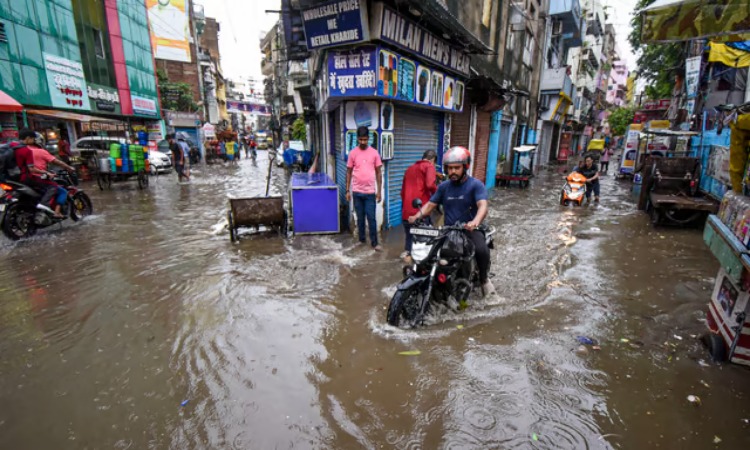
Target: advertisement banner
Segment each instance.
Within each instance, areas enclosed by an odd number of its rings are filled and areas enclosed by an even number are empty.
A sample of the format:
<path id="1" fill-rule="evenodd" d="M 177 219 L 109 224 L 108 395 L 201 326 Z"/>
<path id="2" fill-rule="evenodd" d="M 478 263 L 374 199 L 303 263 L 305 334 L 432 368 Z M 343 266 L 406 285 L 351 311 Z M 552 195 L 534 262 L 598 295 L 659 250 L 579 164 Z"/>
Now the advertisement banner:
<path id="1" fill-rule="evenodd" d="M 346 96 L 370 96 L 375 95 L 376 81 L 376 46 L 366 46 L 350 50 L 338 51 L 329 53 L 328 68 L 329 96 L 335 97 Z"/>
<path id="2" fill-rule="evenodd" d="M 697 56 L 695 57 L 687 58 L 685 63 L 686 67 L 686 93 L 688 99 L 693 99 L 697 95 L 699 83 L 700 71 L 702 56 Z"/>
<path id="3" fill-rule="evenodd" d="M 271 115 L 271 109 L 268 105 L 256 103 L 237 101 L 227 101 L 227 111 L 231 113 L 247 113 L 255 115 Z"/>
<path id="4" fill-rule="evenodd" d="M 707 175 L 715 179 L 728 186 L 730 185 L 729 168 L 729 158 L 730 154 L 729 147 L 726 146 L 712 145 L 708 162 L 708 166 L 706 170 Z"/>
<path id="5" fill-rule="evenodd" d="M 52 54 L 44 53 L 44 60 L 52 107 L 89 111 L 90 107 L 87 84 L 81 63 L 57 56 Z"/>
<path id="6" fill-rule="evenodd" d="M 151 38 L 155 58 L 183 62 L 191 62 L 189 39 L 190 34 L 188 13 L 186 0 L 146 0 Z"/>
<path id="7" fill-rule="evenodd" d="M 452 112 L 460 112 L 463 108 L 465 89 L 464 82 L 388 49 L 371 46 L 364 46 L 349 50 L 330 52 L 328 56 L 328 96 L 333 97 L 362 97 L 369 96 L 400 100 L 412 103 L 429 106 Z"/>
<path id="8" fill-rule="evenodd" d="M 371 30 L 373 39 L 379 39 L 437 66 L 442 69 L 460 74 L 466 77 L 470 77 L 470 57 L 468 53 L 458 47 L 452 45 L 447 41 L 435 35 L 426 29 L 382 3 L 374 3 L 373 8 L 373 13 Z"/>
<path id="9" fill-rule="evenodd" d="M 308 50 L 314 50 L 329 47 L 347 45 L 369 40 L 369 32 L 366 11 L 367 7 L 366 3 L 359 0 L 336 0 L 327 3 L 303 10 L 302 17 Z"/>

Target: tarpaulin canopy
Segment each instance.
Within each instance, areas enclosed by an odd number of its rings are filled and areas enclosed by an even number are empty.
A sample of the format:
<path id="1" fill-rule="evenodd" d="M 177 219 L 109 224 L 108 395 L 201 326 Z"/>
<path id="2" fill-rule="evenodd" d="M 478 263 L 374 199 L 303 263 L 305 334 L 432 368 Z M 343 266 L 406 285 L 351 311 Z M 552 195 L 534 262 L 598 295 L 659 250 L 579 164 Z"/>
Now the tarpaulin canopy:
<path id="1" fill-rule="evenodd" d="M 4 92 L 0 89 L 0 112 L 19 112 L 23 110 L 23 106 L 9 95 Z"/>
<path id="2" fill-rule="evenodd" d="M 710 42 L 709 62 L 718 62 L 730 67 L 736 68 L 749 67 L 750 65 L 750 52 L 737 49 L 725 44 L 714 42 Z"/>
<path id="3" fill-rule="evenodd" d="M 750 10 L 747 0 L 658 0 L 640 11 L 642 19 L 641 39 L 643 43 L 670 42 L 712 37 L 729 36 L 733 40 L 750 40 Z"/>

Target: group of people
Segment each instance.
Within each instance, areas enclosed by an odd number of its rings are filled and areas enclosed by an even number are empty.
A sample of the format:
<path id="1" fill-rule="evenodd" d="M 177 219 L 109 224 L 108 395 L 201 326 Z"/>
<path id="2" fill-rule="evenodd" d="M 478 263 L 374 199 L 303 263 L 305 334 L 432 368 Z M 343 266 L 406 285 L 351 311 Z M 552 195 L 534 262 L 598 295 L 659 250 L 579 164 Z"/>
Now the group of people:
<path id="1" fill-rule="evenodd" d="M 207 151 L 215 158 L 230 162 L 236 165 L 241 158 L 243 149 L 245 153 L 245 158 L 250 158 L 254 160 L 257 156 L 257 143 L 254 137 L 249 134 L 238 138 L 234 136 L 230 137 L 223 137 L 219 139 L 205 142 Z"/>
<path id="2" fill-rule="evenodd" d="M 401 191 L 403 224 L 406 232 L 404 258 L 410 254 L 412 245 L 410 227 L 418 220 L 428 221 L 431 213 L 441 204 L 443 211 L 445 224 L 450 226 L 462 223 L 474 245 L 480 281 L 484 296 L 494 293 L 494 288 L 489 280 L 490 254 L 483 232 L 478 229 L 488 213 L 488 193 L 483 183 L 468 174 L 471 158 L 469 150 L 463 147 L 453 147 L 443 155 L 443 168 L 448 180 L 437 186 L 438 175 L 435 168 L 438 154 L 433 150 L 425 151 L 421 160 L 409 167 L 405 174 Z M 357 220 L 359 242 L 366 245 L 365 220 L 369 229 L 370 243 L 375 251 L 383 251 L 378 242 L 376 215 L 376 204 L 382 202 L 382 161 L 377 150 L 369 145 L 369 129 L 363 126 L 357 129 L 358 146 L 349 153 L 347 162 L 346 199 L 353 202 Z M 418 197 L 422 202 L 421 208 L 414 207 L 411 202 Z"/>
<path id="3" fill-rule="evenodd" d="M 50 165 L 55 165 L 73 173 L 75 169 L 68 164 L 54 156 L 44 148 L 44 141 L 40 134 L 30 129 L 24 129 L 19 132 L 20 145 L 13 149 L 13 158 L 19 172 L 18 181 L 29 186 L 43 195 L 37 205 L 37 209 L 44 210 L 58 219 L 63 219 L 62 208 L 67 202 L 67 190 L 53 181 L 56 175 L 48 169 Z M 69 146 L 64 154 L 69 158 L 70 154 Z"/>

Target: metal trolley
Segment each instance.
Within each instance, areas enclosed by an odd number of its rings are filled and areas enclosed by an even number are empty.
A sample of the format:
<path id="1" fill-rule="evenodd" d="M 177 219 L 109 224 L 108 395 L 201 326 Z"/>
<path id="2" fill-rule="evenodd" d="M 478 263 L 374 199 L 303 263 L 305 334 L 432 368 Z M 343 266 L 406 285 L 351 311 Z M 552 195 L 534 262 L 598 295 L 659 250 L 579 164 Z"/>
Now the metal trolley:
<path id="1" fill-rule="evenodd" d="M 240 227 L 249 228 L 255 228 L 256 232 L 262 227 L 274 230 L 286 237 L 288 228 L 288 220 L 287 213 L 284 208 L 283 196 L 271 196 L 269 197 L 237 198 L 229 200 L 229 209 L 227 212 L 227 219 L 231 242 L 238 241 L 238 231 Z"/>

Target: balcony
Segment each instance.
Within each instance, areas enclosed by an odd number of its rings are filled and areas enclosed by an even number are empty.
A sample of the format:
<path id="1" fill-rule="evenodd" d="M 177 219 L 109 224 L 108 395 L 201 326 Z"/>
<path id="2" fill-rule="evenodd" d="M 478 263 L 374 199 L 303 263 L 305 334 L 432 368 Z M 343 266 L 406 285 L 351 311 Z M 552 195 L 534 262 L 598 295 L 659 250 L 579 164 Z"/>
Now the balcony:
<path id="1" fill-rule="evenodd" d="M 551 68 L 547 68 L 543 70 L 540 87 L 540 91 L 550 91 L 563 92 L 571 98 L 574 98 L 574 90 L 572 80 L 567 74 L 567 68 L 561 68 L 555 69 Z"/>
<path id="2" fill-rule="evenodd" d="M 274 74 L 274 65 L 272 61 L 264 58 L 261 62 L 261 71 L 263 76 L 270 76 Z"/>
<path id="3" fill-rule="evenodd" d="M 559 0 L 550 1 L 549 14 L 555 22 L 560 23 L 560 25 L 553 25 L 553 33 L 557 35 L 562 35 L 563 38 L 572 40 L 570 46 L 577 46 L 581 45 L 581 10 L 579 0 L 569 0 L 565 1 Z"/>
<path id="4" fill-rule="evenodd" d="M 588 12 L 586 18 L 586 33 L 592 35 L 597 36 L 601 36 L 604 32 L 604 30 L 601 18 L 601 14 L 597 11 L 595 12 Z"/>

